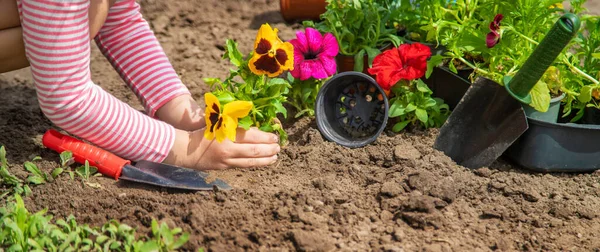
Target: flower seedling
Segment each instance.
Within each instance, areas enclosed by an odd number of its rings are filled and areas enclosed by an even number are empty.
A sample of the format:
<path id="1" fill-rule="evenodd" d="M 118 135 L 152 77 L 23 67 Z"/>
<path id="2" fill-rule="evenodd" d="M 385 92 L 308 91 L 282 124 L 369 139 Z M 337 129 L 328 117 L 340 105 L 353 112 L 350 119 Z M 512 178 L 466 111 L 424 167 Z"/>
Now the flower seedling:
<path id="1" fill-rule="evenodd" d="M 30 161 L 26 161 L 23 165 L 24 165 L 25 169 L 31 173 L 33 173 L 26 178 L 28 182 L 36 185 L 43 184 L 50 181 L 47 173 L 40 170 L 37 166 L 37 165 Z M 32 161 L 40 160 L 42 158 L 38 157 L 35 157 Z"/>
<path id="2" fill-rule="evenodd" d="M 47 209 L 32 213 L 27 210 L 21 197 L 17 194 L 14 201 L 9 202 L 5 207 L 0 208 L 0 246 L 8 251 L 129 251 L 133 252 L 154 251 L 174 251 L 181 248 L 189 239 L 189 234 L 176 227 L 171 230 L 164 222 L 159 226 L 154 218 L 151 236 L 136 234 L 136 229 L 112 219 L 99 228 L 94 228 L 84 224 L 79 225 L 72 214 L 66 219 L 59 219 L 52 223 L 52 216 L 47 214 Z"/>
<path id="3" fill-rule="evenodd" d="M 377 82 L 387 93 L 391 92 L 389 118 L 399 117 L 399 121 L 393 126 L 392 130 L 396 132 L 400 131 L 409 125 L 418 126 L 420 125 L 425 128 L 436 127 L 440 127 L 449 115 L 449 107 L 440 99 L 431 97 L 432 92 L 420 78 L 424 76 L 427 69 L 427 59 L 431 54 L 429 47 L 419 43 L 404 44 L 397 48 L 386 51 L 376 57 L 373 63 L 373 67 L 369 69 L 369 73 L 375 75 Z"/>
<path id="4" fill-rule="evenodd" d="M 102 176 L 102 174 L 98 173 L 98 171 L 96 167 L 92 166 L 90 166 L 88 161 L 86 159 L 84 165 L 80 166 L 75 169 L 75 174 L 78 175 L 81 179 L 82 183 L 94 188 L 99 188 L 102 186 L 98 183 L 88 181 L 93 176 Z"/>
<path id="5" fill-rule="evenodd" d="M 397 47 L 401 42 L 400 38 L 396 35 L 396 29 L 392 27 L 388 26 L 390 15 L 390 11 L 377 1 L 371 0 L 362 1 L 352 0 L 327 0 L 326 12 L 321 15 L 322 21 L 317 23 L 310 21 L 305 21 L 304 25 L 308 27 L 313 27 L 322 32 L 329 32 L 333 34 L 338 41 L 340 53 L 344 55 L 354 55 L 354 71 L 362 72 L 364 67 L 364 55 L 368 56 L 368 66 L 370 67 L 376 55 L 381 53 L 381 48 L 391 44 Z"/>
<path id="6" fill-rule="evenodd" d="M 8 167 L 8 163 L 6 157 L 6 150 L 4 146 L 0 146 L 0 199 L 3 198 L 12 193 L 16 195 L 23 194 L 28 197 L 31 193 L 31 189 L 28 185 L 23 183 L 23 181 L 14 175 L 9 172 Z"/>
<path id="7" fill-rule="evenodd" d="M 64 172 L 68 172 L 71 179 L 72 181 L 74 178 L 74 172 L 69 169 L 69 166 L 75 162 L 73 158 L 73 156 L 72 152 L 68 151 L 63 151 L 60 155 L 60 166 L 54 169 L 51 173 L 52 178 L 55 179 L 59 176 Z"/>
<path id="8" fill-rule="evenodd" d="M 254 49 L 244 58 L 242 54 L 238 49 L 237 43 L 232 40 L 226 40 L 226 51 L 223 58 L 228 59 L 237 69 L 231 69 L 228 77 L 223 81 L 217 78 L 204 78 L 205 82 L 214 89 L 212 93 L 217 99 L 220 105 L 226 107 L 229 103 L 237 101 L 245 101 L 253 105 L 248 115 L 244 116 L 241 110 L 236 109 L 237 105 L 230 108 L 238 112 L 227 118 L 240 118 L 237 122 L 242 128 L 247 129 L 253 126 L 267 132 L 275 132 L 279 133 L 280 145 L 287 144 L 287 136 L 277 116 L 280 114 L 287 118 L 287 111 L 283 105 L 287 100 L 287 96 L 291 87 L 290 83 L 285 79 L 277 77 L 285 71 L 294 69 L 294 49 L 291 43 L 282 41 L 277 35 L 278 30 L 272 28 L 267 24 L 263 24 L 259 30 L 254 45 Z M 212 108 L 207 107 L 207 111 L 217 111 Z M 217 127 L 218 119 L 215 113 L 216 122 Z M 217 104 L 213 99 L 212 104 Z M 230 120 L 230 125 L 235 122 Z M 240 105 L 247 103 L 236 103 Z"/>
<path id="9" fill-rule="evenodd" d="M 289 41 L 294 47 L 294 69 L 288 74 L 288 79 L 292 85 L 290 96 L 290 104 L 296 108 L 297 112 L 295 116 L 296 118 L 306 114 L 310 116 L 314 115 L 315 100 L 320 88 L 328 78 L 336 73 L 336 66 L 335 57 L 339 51 L 339 47 L 336 39 L 330 32 L 323 35 L 317 30 L 309 27 L 302 31 L 297 31 L 296 38 Z"/>
<path id="10" fill-rule="evenodd" d="M 178 228 L 170 229 L 167 224 L 163 222 L 160 226 L 156 220 L 152 220 L 151 227 L 153 236 L 161 249 L 161 251 L 174 251 L 182 246 L 188 241 L 189 237 L 189 233 L 182 233 L 182 229 Z"/>

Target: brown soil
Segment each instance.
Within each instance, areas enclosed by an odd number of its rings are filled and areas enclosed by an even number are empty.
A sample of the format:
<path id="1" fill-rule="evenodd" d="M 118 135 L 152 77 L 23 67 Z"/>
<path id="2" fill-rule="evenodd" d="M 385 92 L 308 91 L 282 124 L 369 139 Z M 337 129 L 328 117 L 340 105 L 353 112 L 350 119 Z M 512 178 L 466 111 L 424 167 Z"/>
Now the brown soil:
<path id="1" fill-rule="evenodd" d="M 100 225 L 110 219 L 116 219 L 137 228 L 148 233 L 151 217 L 181 227 L 192 235 L 186 249 L 203 247 L 211 251 L 265 250 L 286 251 L 362 251 L 371 250 L 404 251 L 570 250 L 600 250 L 600 223 L 598 213 L 600 206 L 600 173 L 580 174 L 548 174 L 532 173 L 501 160 L 486 168 L 471 170 L 461 167 L 431 147 L 437 130 L 407 132 L 400 134 L 385 133 L 375 143 L 364 148 L 348 149 L 323 140 L 312 119 L 302 119 L 288 127 L 291 145 L 284 149 L 278 164 L 258 169 L 211 172 L 214 176 L 224 179 L 235 188 L 229 191 L 185 193 L 113 180 L 105 177 L 93 177 L 92 181 L 101 184 L 101 188 L 95 189 L 70 180 L 65 176 L 55 182 L 33 188 L 33 195 L 25 200 L 28 208 L 33 211 L 46 208 L 57 217 L 75 216 L 79 222 Z M 245 53 L 249 51 L 260 23 L 268 22 L 280 29 L 282 39 L 291 39 L 297 27 L 284 24 L 278 10 L 278 2 L 271 0 L 238 1 L 234 0 L 201 0 L 167 1 L 145 0 L 141 2 L 144 12 L 182 78 L 199 100 L 207 89 L 201 77 L 224 77 L 230 65 L 220 59 L 226 37 L 236 39 Z M 58 155 L 40 146 L 41 135 L 52 126 L 39 110 L 28 69 L 0 75 L 0 143 L 7 148 L 11 172 L 23 175 L 21 163 L 36 155 L 44 157 L 39 166 L 48 172 L 57 165 Z M 92 71 L 95 82 L 119 98 L 141 109 L 135 97 L 125 86 L 104 58 L 94 49 Z"/>

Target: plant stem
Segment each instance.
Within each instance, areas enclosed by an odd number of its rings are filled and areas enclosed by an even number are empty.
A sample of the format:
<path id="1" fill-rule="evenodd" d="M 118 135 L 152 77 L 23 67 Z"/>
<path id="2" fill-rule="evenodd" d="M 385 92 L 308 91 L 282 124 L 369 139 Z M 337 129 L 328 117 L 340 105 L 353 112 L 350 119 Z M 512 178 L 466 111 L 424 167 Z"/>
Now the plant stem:
<path id="1" fill-rule="evenodd" d="M 487 75 L 491 74 L 489 72 L 477 67 L 471 63 L 469 62 L 461 56 L 457 57 L 457 59 L 458 59 L 465 64 L 470 67 L 474 69 L 474 70 Z"/>
<path id="2" fill-rule="evenodd" d="M 540 44 L 538 42 L 519 32 L 513 28 L 511 27 L 507 27 L 507 30 L 511 31 L 523 38 L 530 42 L 531 43 L 536 45 Z"/>
<path id="3" fill-rule="evenodd" d="M 567 60 L 566 56 L 563 56 L 562 61 L 572 70 L 581 75 L 595 84 L 599 84 L 600 82 L 594 78 L 590 76 L 577 67 L 572 64 Z M 536 41 L 513 29 L 514 28 L 509 28 L 509 30 L 515 33 L 521 37 L 532 43 L 536 45 L 540 44 Z"/>
<path id="4" fill-rule="evenodd" d="M 563 60 L 563 63 L 567 64 L 567 66 L 577 73 L 581 75 L 595 84 L 600 84 L 600 82 L 594 78 L 590 76 L 589 75 L 578 68 L 570 63 L 566 58 L 565 56 L 562 60 Z"/>

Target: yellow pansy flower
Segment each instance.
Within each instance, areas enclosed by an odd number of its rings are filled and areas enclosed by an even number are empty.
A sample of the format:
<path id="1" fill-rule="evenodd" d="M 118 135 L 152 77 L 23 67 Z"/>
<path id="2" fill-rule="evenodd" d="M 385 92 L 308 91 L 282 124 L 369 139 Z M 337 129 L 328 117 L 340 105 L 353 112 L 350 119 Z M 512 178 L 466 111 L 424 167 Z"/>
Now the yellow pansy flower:
<path id="1" fill-rule="evenodd" d="M 246 101 L 235 101 L 228 103 L 221 109 L 221 105 L 217 97 L 211 93 L 205 93 L 205 101 L 206 105 L 205 118 L 207 126 L 203 136 L 209 140 L 216 138 L 217 142 L 221 142 L 226 138 L 232 141 L 235 141 L 238 124 L 238 119 L 247 116 L 253 106 L 252 102 Z"/>
<path id="2" fill-rule="evenodd" d="M 286 70 L 293 70 L 294 66 L 294 46 L 289 42 L 282 42 L 280 38 L 277 35 L 278 31 L 276 28 L 272 29 L 269 24 L 262 24 L 259 30 L 255 42 L 253 55 L 249 62 L 249 69 L 255 74 L 260 75 L 265 74 L 269 77 L 274 77 L 279 75 Z"/>

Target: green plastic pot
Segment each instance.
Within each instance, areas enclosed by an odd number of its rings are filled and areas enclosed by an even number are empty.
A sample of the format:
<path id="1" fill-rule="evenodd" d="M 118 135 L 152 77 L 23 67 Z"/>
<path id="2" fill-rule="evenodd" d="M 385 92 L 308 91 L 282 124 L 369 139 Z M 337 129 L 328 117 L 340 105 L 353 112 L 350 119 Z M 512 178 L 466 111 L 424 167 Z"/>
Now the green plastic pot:
<path id="1" fill-rule="evenodd" d="M 532 107 L 528 105 L 523 104 L 522 106 L 528 118 L 532 118 L 538 120 L 547 122 L 556 123 L 557 121 L 560 110 L 560 102 L 565 96 L 564 92 L 561 96 L 557 97 L 551 99 L 549 107 L 546 112 L 541 112 L 536 110 Z"/>

